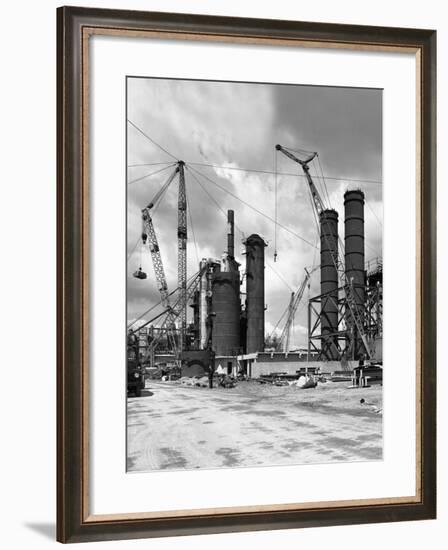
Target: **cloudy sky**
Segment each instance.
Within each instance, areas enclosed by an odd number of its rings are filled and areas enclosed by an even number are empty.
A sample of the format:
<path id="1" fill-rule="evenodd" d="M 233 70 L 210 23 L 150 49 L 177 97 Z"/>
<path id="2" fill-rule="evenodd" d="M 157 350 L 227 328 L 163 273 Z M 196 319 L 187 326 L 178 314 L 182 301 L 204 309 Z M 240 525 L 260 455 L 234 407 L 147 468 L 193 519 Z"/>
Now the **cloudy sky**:
<path id="1" fill-rule="evenodd" d="M 277 220 L 287 228 L 277 227 L 277 260 L 274 264 L 275 224 L 269 219 L 275 216 L 275 176 L 271 174 L 234 169 L 239 168 L 273 172 L 275 144 L 279 143 L 289 148 L 318 151 L 329 197 L 324 194 L 320 179 L 315 180 L 325 199 L 340 214 L 339 231 L 343 239 L 343 194 L 346 189 L 362 188 L 366 197 L 366 260 L 382 255 L 382 94 L 381 90 L 155 79 L 149 78 L 128 78 L 128 119 L 145 133 L 147 138 L 131 124 L 127 124 L 128 138 L 128 323 L 160 300 L 148 250 L 142 252 L 138 240 L 141 230 L 141 209 L 151 200 L 170 174 L 170 167 L 152 176 L 145 176 L 163 168 L 177 159 L 193 164 L 186 171 L 186 185 L 189 210 L 188 277 L 198 271 L 198 261 L 205 257 L 221 258 L 226 246 L 226 209 L 235 210 L 237 260 L 244 266 L 242 239 L 256 232 L 266 240 L 266 334 L 271 332 L 288 304 L 291 290 L 297 290 L 304 275 L 304 268 L 313 266 L 318 262 L 317 233 L 307 184 L 299 165 L 277 152 L 277 171 L 288 175 L 278 175 Z M 153 217 L 170 291 L 177 286 L 177 180 L 173 181 Z M 306 346 L 306 308 L 301 307 L 296 317 L 292 345 Z M 149 277 L 144 282 L 131 276 L 140 264 Z M 319 275 L 317 271 L 312 278 L 310 295 L 319 294 Z M 320 175 L 320 165 L 315 160 L 311 165 L 311 175 Z M 156 308 L 145 319 L 160 311 Z"/>

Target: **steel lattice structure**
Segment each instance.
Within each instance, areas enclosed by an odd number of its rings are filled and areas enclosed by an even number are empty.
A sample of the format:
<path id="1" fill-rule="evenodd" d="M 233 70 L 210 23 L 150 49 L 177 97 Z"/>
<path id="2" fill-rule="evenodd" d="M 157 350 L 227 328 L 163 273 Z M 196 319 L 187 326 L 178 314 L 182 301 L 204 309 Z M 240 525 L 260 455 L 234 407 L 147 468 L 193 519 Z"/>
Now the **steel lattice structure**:
<path id="1" fill-rule="evenodd" d="M 338 287 L 338 299 L 335 300 L 333 293 L 323 294 L 310 299 L 308 305 L 308 349 L 309 355 L 313 352 L 318 354 L 317 360 L 326 360 L 336 356 L 336 360 L 354 360 L 356 351 L 362 342 L 352 318 L 352 309 L 347 299 L 346 287 Z M 369 348 L 375 355 L 375 344 L 378 338 L 382 338 L 382 282 L 378 282 L 373 286 L 368 285 L 364 287 L 366 295 L 366 302 L 358 319 L 358 323 L 362 323 L 364 335 L 369 344 Z M 326 308 L 325 306 L 329 300 L 338 308 L 338 328 L 334 333 L 322 335 L 321 330 L 322 317 Z"/>
<path id="2" fill-rule="evenodd" d="M 187 215 L 187 205 L 184 166 L 184 161 L 178 161 L 175 169 L 155 198 L 142 212 L 142 236 L 143 244 L 149 244 L 153 265 L 163 307 L 168 311 L 164 323 L 170 335 L 174 351 L 180 351 L 184 349 L 186 333 L 187 319 Z M 176 312 L 170 305 L 168 286 L 159 246 L 150 211 L 169 186 L 177 174 L 179 174 L 178 203 L 178 225 L 177 229 L 178 245 L 178 279 L 179 299 Z M 179 336 L 177 343 L 175 333 L 175 320 L 179 318 Z"/>
<path id="3" fill-rule="evenodd" d="M 180 160 L 178 164 L 179 170 L 178 214 L 178 285 L 182 307 L 179 317 L 180 343 L 180 351 L 184 350 L 187 322 L 187 294 L 186 290 L 187 274 L 187 204 L 185 184 L 184 162 Z"/>

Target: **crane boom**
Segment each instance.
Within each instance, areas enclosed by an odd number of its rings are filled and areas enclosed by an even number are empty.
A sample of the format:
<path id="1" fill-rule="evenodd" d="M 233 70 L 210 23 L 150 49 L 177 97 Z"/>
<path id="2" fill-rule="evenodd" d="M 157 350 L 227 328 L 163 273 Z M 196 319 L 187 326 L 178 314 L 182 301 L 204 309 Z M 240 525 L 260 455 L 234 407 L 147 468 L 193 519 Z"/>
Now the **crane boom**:
<path id="1" fill-rule="evenodd" d="M 170 303 L 168 286 L 157 237 L 150 211 L 153 207 L 156 201 L 154 200 L 142 210 L 142 241 L 144 245 L 148 243 L 151 255 L 155 275 L 157 284 L 160 294 L 163 307 L 167 310 L 167 325 L 170 330 L 173 346 L 176 347 L 175 342 L 175 338 L 171 331 L 173 330 L 175 320 Z M 166 190 L 173 180 L 179 171 L 178 165 L 162 188 Z"/>
<path id="2" fill-rule="evenodd" d="M 162 260 L 159 246 L 152 219 L 148 208 L 142 209 L 142 238 L 143 244 L 148 243 L 156 279 L 161 298 L 162 304 L 165 309 L 170 309 L 170 304 L 169 295 L 167 282 Z"/>
<path id="3" fill-rule="evenodd" d="M 325 210 L 325 206 L 319 193 L 313 181 L 309 172 L 309 168 L 308 164 L 317 156 L 317 152 L 312 153 L 307 159 L 301 160 L 288 150 L 279 144 L 277 144 L 275 149 L 281 152 L 290 159 L 299 164 L 302 168 L 305 174 L 307 181 L 309 185 L 313 201 L 318 215 L 319 215 Z"/>
<path id="4" fill-rule="evenodd" d="M 282 346 L 285 353 L 289 351 L 290 343 L 291 329 L 293 324 L 294 314 L 294 305 L 296 293 L 292 292 L 291 294 L 290 303 L 288 307 L 288 317 L 283 331 L 281 335 L 279 343 Z"/>
<path id="5" fill-rule="evenodd" d="M 305 275 L 303 279 L 297 292 L 296 293 L 292 293 L 289 307 L 288 316 L 285 326 L 282 332 L 280 337 L 279 344 L 283 349 L 284 353 L 285 352 L 289 351 L 290 338 L 291 334 L 291 330 L 294 320 L 295 315 L 300 304 L 302 300 L 305 289 L 309 281 L 311 275 L 315 270 L 316 272 L 317 266 L 310 271 L 305 268 Z"/>

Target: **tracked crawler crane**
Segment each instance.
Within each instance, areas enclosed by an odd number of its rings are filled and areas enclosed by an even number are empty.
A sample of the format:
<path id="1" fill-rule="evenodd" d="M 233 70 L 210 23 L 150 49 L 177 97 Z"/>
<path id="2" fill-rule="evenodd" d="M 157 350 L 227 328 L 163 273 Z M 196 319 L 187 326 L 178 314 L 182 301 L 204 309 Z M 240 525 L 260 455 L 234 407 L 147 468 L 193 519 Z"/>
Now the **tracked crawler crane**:
<path id="1" fill-rule="evenodd" d="M 167 313 L 164 323 L 173 348 L 176 353 L 183 350 L 185 342 L 187 311 L 187 208 L 184 168 L 184 161 L 178 161 L 175 169 L 151 202 L 142 210 L 142 245 L 148 244 L 151 255 L 153 266 L 162 304 Z M 175 312 L 170 304 L 168 286 L 159 246 L 151 214 L 153 208 L 179 173 L 178 210 L 178 225 L 177 229 L 178 247 L 178 280 L 179 298 Z M 174 329 L 176 319 L 179 319 L 179 342 L 177 343 Z M 146 275 L 141 268 L 133 274 L 136 278 L 145 279 Z"/>

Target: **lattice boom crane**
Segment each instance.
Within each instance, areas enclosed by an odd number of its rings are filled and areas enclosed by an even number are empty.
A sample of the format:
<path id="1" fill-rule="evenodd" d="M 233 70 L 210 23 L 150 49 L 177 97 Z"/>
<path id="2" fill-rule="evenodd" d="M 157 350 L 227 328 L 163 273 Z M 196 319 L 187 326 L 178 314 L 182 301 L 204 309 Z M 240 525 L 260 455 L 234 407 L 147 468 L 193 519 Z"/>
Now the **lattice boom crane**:
<path id="1" fill-rule="evenodd" d="M 362 315 L 358 309 L 353 292 L 353 286 L 352 281 L 347 281 L 345 274 L 345 270 L 334 253 L 331 247 L 329 247 L 331 256 L 336 269 L 341 275 L 342 281 L 345 291 L 346 297 L 350 312 L 362 341 L 369 359 L 372 356 L 364 327 Z M 308 164 L 317 156 L 317 152 L 312 153 L 307 159 L 301 160 L 287 149 L 278 144 L 274 147 L 290 159 L 299 164 L 303 170 L 309 185 L 314 205 L 318 216 L 326 209 L 322 199 L 315 185 L 309 172 L 309 168 Z"/>
<path id="2" fill-rule="evenodd" d="M 305 276 L 301 283 L 300 287 L 296 293 L 292 293 L 291 298 L 288 314 L 287 320 L 280 337 L 279 343 L 279 347 L 281 347 L 284 352 L 288 352 L 290 343 L 291 330 L 294 320 L 295 315 L 299 306 L 301 302 L 307 285 L 309 281 L 311 274 L 318 268 L 316 267 L 309 271 L 305 268 Z"/>
<path id="3" fill-rule="evenodd" d="M 151 202 L 142 211 L 142 240 L 144 245 L 148 242 L 151 254 L 155 275 L 163 306 L 168 312 L 165 325 L 170 328 L 174 328 L 174 321 L 179 317 L 179 346 L 180 350 L 184 349 L 187 321 L 187 236 L 187 202 L 185 182 L 184 162 L 179 160 L 173 172 Z M 159 247 L 150 211 L 165 192 L 178 173 L 179 175 L 178 202 L 178 224 L 177 228 L 178 250 L 178 277 L 179 299 L 177 310 L 175 314 L 170 306 L 168 287 Z M 147 275 L 140 269 L 133 275 L 137 278 L 145 279 Z M 174 333 L 171 338 L 176 349 Z"/>

